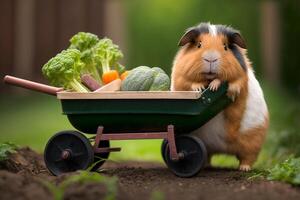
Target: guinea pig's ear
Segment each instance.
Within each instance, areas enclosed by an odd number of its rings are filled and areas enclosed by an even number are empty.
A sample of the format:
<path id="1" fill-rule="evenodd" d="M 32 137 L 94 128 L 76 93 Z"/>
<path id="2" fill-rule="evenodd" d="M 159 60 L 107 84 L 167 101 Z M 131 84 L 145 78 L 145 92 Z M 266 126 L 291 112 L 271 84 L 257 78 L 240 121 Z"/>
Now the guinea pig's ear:
<path id="1" fill-rule="evenodd" d="M 188 30 L 181 38 L 179 42 L 178 41 L 178 46 L 183 46 L 188 43 L 195 42 L 196 37 L 200 34 L 199 33 L 196 29 L 193 28 L 193 29 Z"/>
<path id="2" fill-rule="evenodd" d="M 240 47 L 244 49 L 248 48 L 246 46 L 246 45 L 245 41 L 239 33 L 234 33 L 230 35 L 229 38 L 229 43 L 238 45 Z"/>

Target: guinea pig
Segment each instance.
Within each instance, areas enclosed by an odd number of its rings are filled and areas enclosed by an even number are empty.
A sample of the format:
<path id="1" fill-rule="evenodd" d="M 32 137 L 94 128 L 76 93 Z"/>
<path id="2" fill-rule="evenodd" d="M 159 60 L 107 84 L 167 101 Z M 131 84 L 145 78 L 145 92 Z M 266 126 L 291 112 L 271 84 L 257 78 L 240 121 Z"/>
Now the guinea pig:
<path id="1" fill-rule="evenodd" d="M 239 31 L 224 25 L 215 25 L 208 23 L 200 23 L 199 25 L 189 28 L 179 41 L 180 48 L 174 60 L 172 69 L 171 82 L 171 91 L 178 91 L 194 90 L 201 91 L 207 87 L 212 90 L 217 90 L 221 83 L 226 81 L 228 84 L 227 94 L 233 101 L 230 105 L 200 128 L 191 133 L 201 139 L 207 147 L 208 155 L 208 164 L 212 155 L 220 153 L 235 155 L 239 161 L 239 169 L 243 171 L 249 171 L 256 160 L 260 151 L 266 135 L 269 123 L 269 117 L 268 110 L 260 84 L 255 77 L 253 69 L 247 55 L 246 44 Z"/>

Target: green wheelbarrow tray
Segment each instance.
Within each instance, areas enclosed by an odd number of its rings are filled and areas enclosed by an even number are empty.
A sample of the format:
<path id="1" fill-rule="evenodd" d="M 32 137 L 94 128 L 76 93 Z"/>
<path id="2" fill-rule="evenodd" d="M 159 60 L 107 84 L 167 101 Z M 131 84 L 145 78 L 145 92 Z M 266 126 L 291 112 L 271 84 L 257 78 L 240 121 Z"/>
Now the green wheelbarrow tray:
<path id="1" fill-rule="evenodd" d="M 227 84 L 223 84 L 218 90 L 213 92 L 207 89 L 201 93 L 192 91 L 160 92 L 129 92 L 124 91 L 120 92 L 88 93 L 80 93 L 58 92 L 57 96 L 61 101 L 63 113 L 67 116 L 71 124 L 80 131 L 85 133 L 96 134 L 98 126 L 104 127 L 103 133 L 139 132 L 144 131 L 158 131 L 165 130 L 167 125 L 174 125 L 176 134 L 181 134 L 188 133 L 200 127 L 229 105 L 232 101 L 226 96 Z"/>

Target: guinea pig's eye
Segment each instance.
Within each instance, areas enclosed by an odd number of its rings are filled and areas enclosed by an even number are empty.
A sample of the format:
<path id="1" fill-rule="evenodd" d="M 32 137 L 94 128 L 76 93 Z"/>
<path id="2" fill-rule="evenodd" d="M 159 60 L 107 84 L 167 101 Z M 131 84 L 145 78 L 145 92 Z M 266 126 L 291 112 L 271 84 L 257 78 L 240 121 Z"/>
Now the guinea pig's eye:
<path id="1" fill-rule="evenodd" d="M 224 50 L 227 51 L 228 49 L 228 47 L 225 43 L 224 45 Z"/>
<path id="2" fill-rule="evenodd" d="M 202 46 L 201 42 L 198 42 L 197 44 L 197 48 L 201 48 L 201 44 Z"/>

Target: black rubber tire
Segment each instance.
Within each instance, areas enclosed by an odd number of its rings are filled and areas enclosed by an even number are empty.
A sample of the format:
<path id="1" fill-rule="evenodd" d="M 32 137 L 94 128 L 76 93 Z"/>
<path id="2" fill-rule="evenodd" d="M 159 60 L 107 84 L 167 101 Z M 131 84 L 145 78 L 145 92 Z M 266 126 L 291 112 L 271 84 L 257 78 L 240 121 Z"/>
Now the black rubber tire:
<path id="1" fill-rule="evenodd" d="M 183 158 L 182 158 L 177 161 L 175 161 L 171 160 L 170 156 L 170 152 L 168 146 L 170 145 L 165 145 L 165 162 L 169 169 L 177 176 L 186 178 L 194 176 L 199 173 L 199 172 L 204 166 L 206 162 L 207 158 L 207 153 L 206 148 L 202 141 L 198 138 L 193 136 L 188 135 L 184 135 L 175 138 L 176 147 L 178 153 L 183 153 Z"/>
<path id="2" fill-rule="evenodd" d="M 88 139 L 84 135 L 79 132 L 70 130 L 72 131 L 62 131 L 57 133 L 49 139 L 44 151 L 44 158 L 46 166 L 51 173 L 56 176 L 64 173 L 71 172 L 78 170 L 84 170 L 88 168 L 92 164 L 94 160 L 94 154 L 92 146 Z M 62 159 L 62 152 L 68 150 L 71 156 L 67 159 Z"/>
<path id="3" fill-rule="evenodd" d="M 163 139 L 161 146 L 161 154 L 164 161 L 165 162 L 166 162 L 165 153 L 166 145 L 167 147 L 168 143 L 167 139 Z"/>
<path id="4" fill-rule="evenodd" d="M 92 171 L 97 171 L 105 162 L 109 157 L 110 153 L 111 152 L 106 152 L 108 153 L 95 153 L 94 156 L 94 163 L 98 162 L 96 163 L 92 169 Z M 98 147 L 110 147 L 110 142 L 108 141 L 103 140 L 101 141 L 100 142 Z M 101 159 L 102 159 L 102 161 L 98 161 Z"/>

